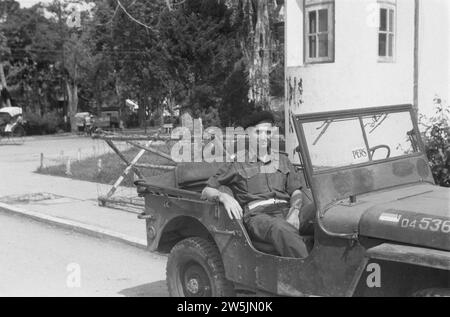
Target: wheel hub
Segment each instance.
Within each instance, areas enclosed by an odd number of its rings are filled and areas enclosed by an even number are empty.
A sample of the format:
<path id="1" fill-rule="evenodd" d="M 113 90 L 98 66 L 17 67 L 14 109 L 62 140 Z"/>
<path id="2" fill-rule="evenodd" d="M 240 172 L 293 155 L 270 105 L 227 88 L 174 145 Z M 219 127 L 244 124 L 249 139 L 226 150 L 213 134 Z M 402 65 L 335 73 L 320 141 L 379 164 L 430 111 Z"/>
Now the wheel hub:
<path id="1" fill-rule="evenodd" d="M 208 276 L 203 267 L 196 263 L 193 263 L 186 265 L 183 276 L 183 287 L 186 297 L 208 297 L 212 296 L 210 281 Z"/>
<path id="2" fill-rule="evenodd" d="M 199 283 L 197 279 L 193 278 L 189 280 L 187 284 L 187 290 L 193 294 L 197 294 L 199 291 Z"/>

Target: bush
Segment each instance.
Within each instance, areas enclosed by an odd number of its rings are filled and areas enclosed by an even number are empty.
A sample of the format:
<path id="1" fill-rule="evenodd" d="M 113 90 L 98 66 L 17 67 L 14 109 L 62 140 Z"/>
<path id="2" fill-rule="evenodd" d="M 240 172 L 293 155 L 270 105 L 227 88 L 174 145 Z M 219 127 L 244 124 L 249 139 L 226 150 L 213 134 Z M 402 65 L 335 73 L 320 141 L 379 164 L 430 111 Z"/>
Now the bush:
<path id="1" fill-rule="evenodd" d="M 45 114 L 41 116 L 35 113 L 27 112 L 24 115 L 24 119 L 26 122 L 24 126 L 26 131 L 27 135 L 34 135 L 53 134 L 57 132 L 63 128 L 63 121 L 61 117 L 57 113 L 53 111 Z"/>
<path id="2" fill-rule="evenodd" d="M 450 106 L 442 104 L 442 100 L 436 97 L 434 101 L 435 103 L 436 111 L 434 115 L 430 118 L 423 115 L 420 118 L 420 123 L 424 128 L 423 138 L 425 143 L 426 152 L 431 165 L 432 172 L 436 183 L 437 184 L 444 187 L 450 187 L 450 110 Z"/>
<path id="3" fill-rule="evenodd" d="M 202 111 L 200 116 L 202 119 L 203 126 L 206 128 L 211 127 L 221 127 L 221 122 L 218 109 L 216 108 L 210 107 L 209 109 L 205 110 Z"/>
<path id="4" fill-rule="evenodd" d="M 122 120 L 123 120 L 126 127 L 129 128 L 135 128 L 139 127 L 139 121 L 138 114 L 133 112 L 134 113 L 128 113 L 124 114 Z"/>

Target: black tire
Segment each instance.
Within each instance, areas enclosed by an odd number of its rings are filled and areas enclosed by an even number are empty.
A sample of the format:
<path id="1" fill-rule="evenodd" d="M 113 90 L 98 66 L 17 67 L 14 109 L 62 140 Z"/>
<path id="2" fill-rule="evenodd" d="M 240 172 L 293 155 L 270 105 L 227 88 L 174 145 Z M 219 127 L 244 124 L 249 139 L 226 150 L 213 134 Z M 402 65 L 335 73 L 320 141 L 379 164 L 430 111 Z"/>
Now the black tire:
<path id="1" fill-rule="evenodd" d="M 450 297 L 450 289 L 432 288 L 431 289 L 427 289 L 418 291 L 413 294 L 413 297 Z"/>
<path id="2" fill-rule="evenodd" d="M 19 125 L 20 126 L 16 126 L 13 130 L 8 136 L 9 141 L 11 144 L 15 144 L 20 145 L 24 143 L 24 138 L 26 134 L 25 130 L 23 127 Z"/>
<path id="3" fill-rule="evenodd" d="M 166 271 L 167 283 L 170 296 L 175 297 L 235 297 L 234 285 L 226 279 L 224 268 L 220 253 L 215 244 L 202 238 L 194 237 L 183 240 L 174 246 L 169 256 Z"/>
<path id="4" fill-rule="evenodd" d="M 12 137 L 17 137 L 22 138 L 20 137 L 25 137 L 26 133 L 24 128 L 21 126 L 17 126 L 12 132 Z"/>

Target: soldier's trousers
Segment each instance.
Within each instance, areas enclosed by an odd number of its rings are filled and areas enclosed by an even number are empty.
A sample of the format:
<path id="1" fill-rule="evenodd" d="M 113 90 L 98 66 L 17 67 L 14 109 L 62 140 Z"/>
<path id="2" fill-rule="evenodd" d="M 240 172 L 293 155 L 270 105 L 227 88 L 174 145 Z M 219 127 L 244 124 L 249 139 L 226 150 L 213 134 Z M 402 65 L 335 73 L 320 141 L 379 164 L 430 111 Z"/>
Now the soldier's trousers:
<path id="1" fill-rule="evenodd" d="M 244 223 L 250 235 L 253 239 L 272 244 L 278 253 L 283 257 L 298 258 L 303 258 L 307 257 L 308 253 L 307 247 L 303 239 L 299 234 L 299 231 L 285 220 L 286 216 L 289 211 L 289 205 L 279 206 L 267 206 L 258 207 L 250 211 L 246 210 L 246 213 L 244 217 Z"/>

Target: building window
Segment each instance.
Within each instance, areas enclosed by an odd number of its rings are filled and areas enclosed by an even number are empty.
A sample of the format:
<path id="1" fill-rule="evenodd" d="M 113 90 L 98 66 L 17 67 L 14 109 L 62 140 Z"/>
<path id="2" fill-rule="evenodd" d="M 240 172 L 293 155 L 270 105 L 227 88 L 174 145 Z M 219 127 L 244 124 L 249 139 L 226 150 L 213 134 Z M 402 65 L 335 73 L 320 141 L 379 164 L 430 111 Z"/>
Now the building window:
<path id="1" fill-rule="evenodd" d="M 395 37 L 396 21 L 395 6 L 391 5 L 384 5 L 386 4 L 380 6 L 380 13 L 378 45 L 378 54 L 381 61 L 394 61 L 395 57 L 395 43 L 396 39 Z"/>
<path id="2" fill-rule="evenodd" d="M 305 54 L 307 63 L 324 62 L 334 62 L 334 3 L 332 2 L 314 4 L 314 1 L 307 1 L 305 9 L 305 44 Z"/>

